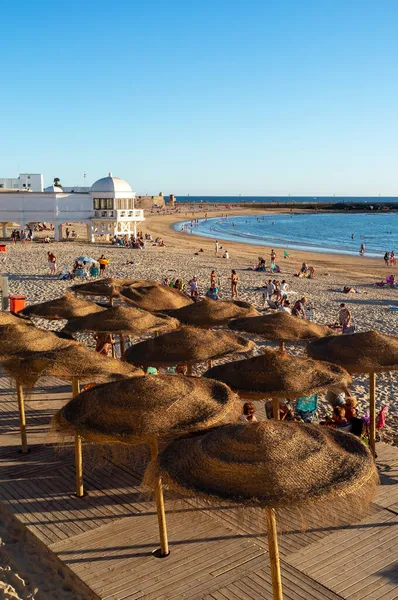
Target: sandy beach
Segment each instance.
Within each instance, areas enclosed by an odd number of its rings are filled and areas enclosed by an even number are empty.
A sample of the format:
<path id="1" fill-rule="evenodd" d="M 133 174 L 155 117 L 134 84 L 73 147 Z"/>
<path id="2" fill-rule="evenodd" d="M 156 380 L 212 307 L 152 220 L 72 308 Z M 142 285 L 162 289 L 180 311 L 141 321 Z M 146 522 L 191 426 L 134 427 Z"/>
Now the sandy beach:
<path id="1" fill-rule="evenodd" d="M 291 252 L 288 259 L 282 259 L 282 251 L 277 251 L 278 261 L 283 271 L 277 276 L 251 270 L 259 255 L 264 255 L 269 263 L 270 248 L 259 247 L 230 242 L 221 244 L 229 250 L 230 260 L 215 256 L 215 241 L 172 230 L 172 224 L 179 220 L 185 220 L 187 215 L 147 215 L 143 230 L 163 239 L 166 247 L 148 247 L 142 251 L 80 241 L 45 244 L 38 241 L 32 244 L 7 243 L 7 261 L 2 270 L 9 273 L 10 293 L 25 295 L 28 304 L 59 297 L 73 284 L 48 274 L 47 253 L 49 249 L 57 255 L 58 273 L 65 267 L 71 267 L 75 258 L 81 255 L 89 255 L 98 258 L 103 252 L 109 259 L 108 276 L 150 279 L 160 281 L 164 278 L 183 278 L 187 283 L 193 275 L 198 275 L 200 292 L 205 293 L 208 288 L 211 269 L 215 269 L 221 282 L 220 299 L 230 299 L 229 279 L 232 267 L 237 271 L 239 278 L 239 298 L 253 303 L 259 310 L 263 310 L 262 286 L 270 278 L 286 279 L 291 289 L 291 301 L 304 295 L 315 305 L 315 321 L 325 324 L 336 322 L 340 302 L 346 302 L 352 311 L 357 331 L 373 329 L 390 334 L 397 334 L 397 313 L 388 309 L 397 303 L 397 291 L 389 288 L 379 288 L 374 285 L 392 271 L 384 266 L 383 261 L 367 258 L 298 252 Z M 0 597 L 13 599 L 68 598 L 88 597 L 72 590 L 71 583 L 66 583 L 61 592 L 54 582 L 54 568 L 52 563 L 44 560 L 31 565 L 22 551 L 20 537 L 13 523 L 0 532 L 2 554 L 5 566 L 0 571 Z M 398 384 L 395 375 L 386 373 L 378 376 L 377 393 L 377 406 L 389 405 L 388 421 L 382 437 L 384 441 L 398 445 L 398 405 L 394 399 L 398 393 Z M 368 380 L 366 376 L 355 376 L 352 391 L 358 398 L 361 414 L 367 413 Z M 294 274 L 304 260 L 316 269 L 316 278 L 312 280 L 295 278 Z M 360 290 L 359 294 L 347 295 L 339 291 L 345 285 L 351 285 Z M 41 321 L 37 324 L 42 327 L 60 328 L 61 323 Z M 287 344 L 288 352 L 303 353 L 303 348 Z M 320 414 L 325 416 L 330 408 L 322 401 Z M 269 344 L 259 339 L 255 339 L 259 347 Z M 29 573 L 27 585 L 24 572 Z M 134 265 L 126 265 L 127 261 L 134 261 Z"/>
<path id="2" fill-rule="evenodd" d="M 286 279 L 292 291 L 290 295 L 291 302 L 304 295 L 315 307 L 315 321 L 324 324 L 336 323 L 340 303 L 345 302 L 352 312 L 356 331 L 375 330 L 389 334 L 397 334 L 397 313 L 389 309 L 397 304 L 397 289 L 375 287 L 375 283 L 382 280 L 397 268 L 386 268 L 382 260 L 357 256 L 319 254 L 301 251 L 289 251 L 290 257 L 284 260 L 282 250 L 277 250 L 277 261 L 282 271 L 278 276 L 251 270 L 259 255 L 265 256 L 269 265 L 270 248 L 229 242 L 221 244 L 228 250 L 230 256 L 228 260 L 215 256 L 215 241 L 172 230 L 173 223 L 188 218 L 183 213 L 176 215 L 148 214 L 143 229 L 155 238 L 159 236 L 165 241 L 165 247 L 147 245 L 145 250 L 135 250 L 102 244 L 89 244 L 83 241 L 44 244 L 37 242 L 30 244 L 7 244 L 7 270 L 9 274 L 10 293 L 25 294 L 28 303 L 33 303 L 61 296 L 73 283 L 48 275 L 47 252 L 50 247 L 57 257 L 58 273 L 65 267 L 71 267 L 76 257 L 89 254 L 97 258 L 104 252 L 110 262 L 106 274 L 111 276 L 150 279 L 160 281 L 164 278 L 183 278 L 187 283 L 194 275 L 198 275 L 200 291 L 204 294 L 208 289 L 211 269 L 215 269 L 221 283 L 220 299 L 230 299 L 230 271 L 235 268 L 239 277 L 239 297 L 254 304 L 258 309 L 263 310 L 263 286 L 269 278 Z M 378 407 L 389 403 L 389 419 L 383 437 L 386 441 L 398 443 L 398 407 L 394 399 L 398 391 L 396 377 L 383 374 L 378 377 Z M 367 378 L 363 376 L 355 377 L 353 390 L 365 412 L 367 411 Z M 293 276 L 304 261 L 316 269 L 316 279 L 303 279 Z M 345 294 L 340 291 L 346 285 L 355 287 L 360 294 Z M 39 325 L 45 327 L 61 327 L 57 322 L 49 323 L 43 320 Z M 302 352 L 300 348 L 291 346 L 291 351 Z M 127 261 L 134 261 L 134 265 L 126 265 Z M 248 211 L 237 211 L 238 215 Z M 214 217 L 222 213 L 213 212 Z"/>

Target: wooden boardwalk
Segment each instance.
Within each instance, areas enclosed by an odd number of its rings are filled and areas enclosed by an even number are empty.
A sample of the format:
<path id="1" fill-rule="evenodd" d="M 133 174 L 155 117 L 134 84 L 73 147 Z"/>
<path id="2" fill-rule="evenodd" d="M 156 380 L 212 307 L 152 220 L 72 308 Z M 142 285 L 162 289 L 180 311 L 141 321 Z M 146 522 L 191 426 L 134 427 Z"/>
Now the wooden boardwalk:
<path id="1" fill-rule="evenodd" d="M 167 520 L 171 554 L 165 559 L 154 558 L 152 551 L 158 547 L 156 511 L 152 500 L 144 495 L 140 487 L 142 470 L 133 454 L 126 456 L 124 463 L 116 465 L 108 458 L 95 466 L 85 451 L 84 463 L 86 496 L 80 500 L 74 496 L 74 456 L 69 446 L 60 451 L 52 445 L 48 427 L 51 416 L 70 396 L 70 388 L 58 380 L 47 379 L 27 398 L 26 409 L 29 455 L 18 454 L 20 440 L 15 392 L 6 377 L 0 377 L 0 502 L 23 524 L 65 565 L 100 598 L 106 600 L 181 600 L 185 599 L 228 600 L 247 600 L 272 599 L 272 594 L 263 514 L 260 510 L 236 511 L 222 506 L 211 508 L 195 500 L 166 495 Z M 358 523 L 349 510 L 341 527 L 324 527 L 321 522 L 312 521 L 303 533 L 300 521 L 284 522 L 283 533 L 279 536 L 284 594 L 285 600 L 398 600 L 398 449 L 378 443 L 377 452 L 382 485 L 368 517 Z"/>

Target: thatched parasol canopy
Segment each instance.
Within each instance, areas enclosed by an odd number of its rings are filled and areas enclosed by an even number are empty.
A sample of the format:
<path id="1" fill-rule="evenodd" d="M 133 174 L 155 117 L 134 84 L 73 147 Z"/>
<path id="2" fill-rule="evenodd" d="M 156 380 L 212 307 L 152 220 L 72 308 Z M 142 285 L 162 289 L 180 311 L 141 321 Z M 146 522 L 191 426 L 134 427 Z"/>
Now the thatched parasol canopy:
<path id="1" fill-rule="evenodd" d="M 220 358 L 228 354 L 246 352 L 254 348 L 255 344 L 242 337 L 225 331 L 202 330 L 194 327 L 183 327 L 183 328 L 131 346 L 125 353 L 124 360 L 137 365 L 148 366 L 172 366 L 178 364 L 195 364 L 202 361 Z"/>
<path id="2" fill-rule="evenodd" d="M 68 346 L 71 342 L 65 339 L 58 337 L 55 333 L 37 328 L 32 325 L 28 322 L 26 324 L 23 320 L 19 320 L 20 324 L 12 324 L 0 326 L 0 360 L 8 359 L 11 356 L 19 352 L 38 351 L 45 351 Z"/>
<path id="3" fill-rule="evenodd" d="M 241 301 L 217 301 L 206 298 L 200 301 L 176 310 L 162 311 L 171 316 L 177 318 L 181 323 L 198 327 L 208 328 L 225 325 L 232 319 L 245 316 L 245 317 L 258 316 L 259 314 L 252 304 Z"/>
<path id="4" fill-rule="evenodd" d="M 134 283 L 134 280 L 128 279 L 106 278 L 75 285 L 71 287 L 72 291 L 78 294 L 108 297 L 114 297 L 119 295 L 120 290 L 123 286 L 127 286 Z"/>
<path id="5" fill-rule="evenodd" d="M 227 325 L 231 330 L 257 334 L 269 340 L 288 341 L 306 341 L 317 338 L 334 335 L 334 332 L 329 328 L 288 314 L 284 312 L 279 312 L 271 314 L 252 317 L 245 317 L 233 320 Z"/>
<path id="6" fill-rule="evenodd" d="M 191 299 L 181 292 L 168 286 L 162 285 L 156 282 L 142 282 L 138 282 L 131 286 L 122 287 L 121 294 L 132 306 L 149 311 L 158 311 L 168 309 L 177 309 L 194 303 Z"/>
<path id="7" fill-rule="evenodd" d="M 148 312 L 134 308 L 128 308 L 120 306 L 111 307 L 101 312 L 74 319 L 67 324 L 64 329 L 68 333 L 76 333 L 82 331 L 123 333 L 127 334 L 138 335 L 148 332 L 168 331 L 167 330 L 176 328 L 180 325 L 177 320 L 163 315 L 155 316 Z"/>
<path id="8" fill-rule="evenodd" d="M 143 443 L 156 437 L 183 435 L 191 431 L 197 431 L 214 425 L 229 415 L 233 420 L 241 411 L 241 404 L 238 398 L 226 385 L 216 381 L 173 375 L 149 375 L 97 386 L 81 393 L 65 405 L 54 417 L 53 425 L 56 432 L 67 435 L 77 434 L 88 440 L 99 443 L 110 443 L 117 442 L 129 444 Z"/>
<path id="9" fill-rule="evenodd" d="M 25 386 L 33 387 L 39 378 L 44 375 L 49 375 L 69 381 L 74 377 L 80 381 L 90 381 L 101 382 L 121 379 L 144 374 L 141 370 L 132 368 L 118 360 L 109 358 L 86 348 L 78 343 L 72 342 L 68 346 L 41 352 L 27 352 L 19 353 L 3 363 L 5 369 L 9 376 Z"/>
<path id="10" fill-rule="evenodd" d="M 166 447 L 148 469 L 145 480 L 150 483 L 154 476 L 161 477 L 165 485 L 179 492 L 204 498 L 210 501 L 229 501 L 250 506 L 280 509 L 298 508 L 324 499 L 334 504 L 342 500 L 346 503 L 352 498 L 357 503 L 372 499 L 378 479 L 377 472 L 369 452 L 358 438 L 334 429 L 296 423 L 267 422 L 258 423 L 227 425 L 174 441 Z"/>
<path id="11" fill-rule="evenodd" d="M 309 344 L 307 348 L 308 355 L 316 359 L 327 360 L 342 365 L 345 369 L 351 373 L 375 373 L 383 371 L 398 370 L 398 336 L 387 335 L 374 331 L 368 331 L 317 340 Z"/>
<path id="12" fill-rule="evenodd" d="M 26 320 L 22 317 L 19 317 L 20 313 L 15 314 L 8 311 L 1 311 L 0 309 L 0 327 L 2 327 L 6 325 L 21 325 L 25 324 Z"/>
<path id="13" fill-rule="evenodd" d="M 44 302 L 37 304 L 31 305 L 22 310 L 21 314 L 27 317 L 34 317 L 43 318 L 51 320 L 58 320 L 62 319 L 69 320 L 95 313 L 101 312 L 105 309 L 92 302 L 81 299 L 70 293 L 63 295 L 63 297 L 53 300 Z"/>
<path id="14" fill-rule="evenodd" d="M 216 366 L 207 371 L 203 376 L 222 381 L 245 397 L 280 398 L 288 398 L 292 399 L 312 393 L 317 393 L 332 386 L 338 385 L 342 387 L 348 387 L 351 382 L 351 376 L 341 367 L 333 364 L 281 353 L 266 348 L 263 354 L 255 357 L 239 361 L 231 362 Z"/>

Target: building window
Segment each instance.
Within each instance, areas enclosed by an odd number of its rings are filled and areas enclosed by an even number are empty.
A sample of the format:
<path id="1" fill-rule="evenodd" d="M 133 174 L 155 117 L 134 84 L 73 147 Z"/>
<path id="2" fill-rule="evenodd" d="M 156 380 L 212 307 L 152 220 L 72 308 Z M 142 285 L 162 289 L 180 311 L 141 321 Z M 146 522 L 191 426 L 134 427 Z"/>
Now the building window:
<path id="1" fill-rule="evenodd" d="M 132 200 L 130 199 L 126 199 L 120 198 L 122 199 L 116 199 L 116 209 L 119 210 L 128 210 L 132 208 Z"/>
<path id="2" fill-rule="evenodd" d="M 113 208 L 113 199 L 107 199 L 107 209 L 108 209 L 112 210 Z"/>
<path id="3" fill-rule="evenodd" d="M 93 202 L 94 210 L 99 210 L 100 208 L 100 200 L 98 198 L 94 198 Z"/>

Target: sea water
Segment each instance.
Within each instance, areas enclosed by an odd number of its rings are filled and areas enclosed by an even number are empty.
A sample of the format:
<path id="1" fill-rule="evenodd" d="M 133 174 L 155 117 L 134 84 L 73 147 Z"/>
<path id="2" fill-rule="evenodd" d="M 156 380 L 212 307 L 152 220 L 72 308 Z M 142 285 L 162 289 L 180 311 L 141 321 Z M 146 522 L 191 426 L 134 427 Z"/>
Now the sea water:
<path id="1" fill-rule="evenodd" d="M 365 256 L 383 256 L 386 251 L 390 252 L 394 250 L 398 255 L 398 213 L 318 213 L 293 213 L 241 216 L 228 216 L 228 218 L 199 218 L 199 225 L 191 226 L 191 220 L 173 225 L 175 230 L 181 231 L 183 225 L 187 225 L 187 234 L 213 238 L 225 241 L 232 241 L 277 248 L 306 250 L 317 252 L 355 255 L 359 253 L 361 244 L 365 244 Z"/>

